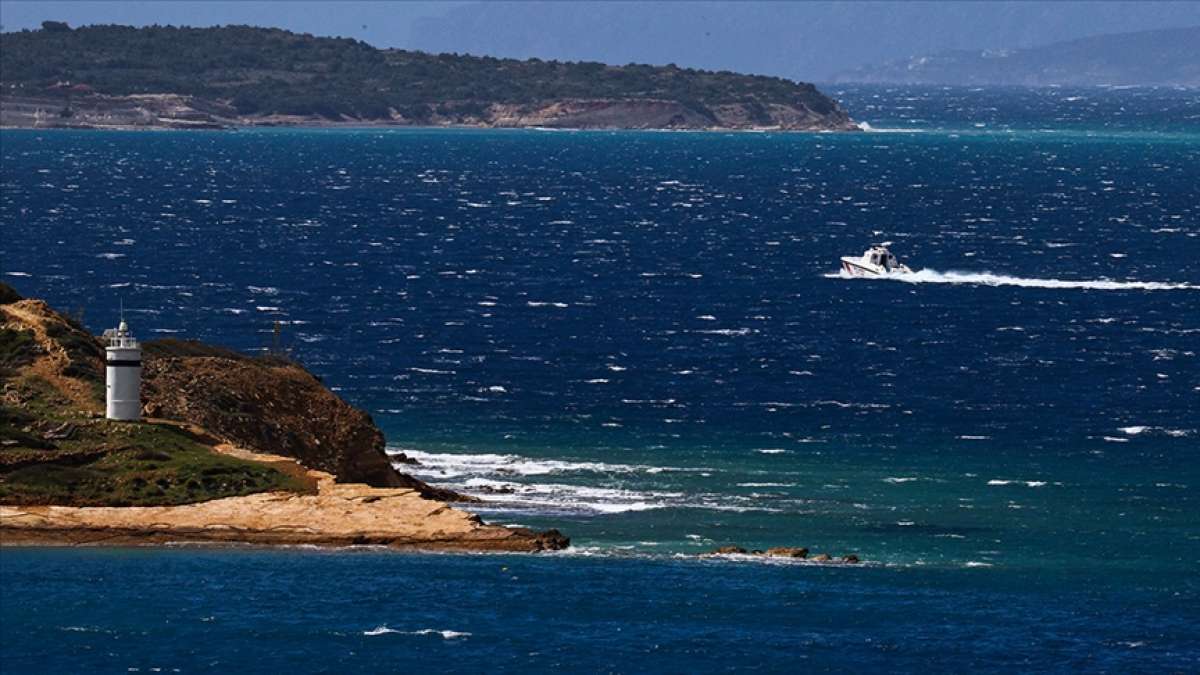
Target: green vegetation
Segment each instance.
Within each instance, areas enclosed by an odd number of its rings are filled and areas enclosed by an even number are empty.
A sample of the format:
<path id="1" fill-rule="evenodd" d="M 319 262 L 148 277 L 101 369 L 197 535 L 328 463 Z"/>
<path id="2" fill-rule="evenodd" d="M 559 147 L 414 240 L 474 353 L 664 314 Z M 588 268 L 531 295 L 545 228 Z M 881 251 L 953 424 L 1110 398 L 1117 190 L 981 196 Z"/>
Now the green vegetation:
<path id="1" fill-rule="evenodd" d="M 82 412 L 52 383 L 32 373 L 19 373 L 7 380 L 7 387 L 20 402 L 20 408 L 0 405 L 0 503 L 90 506 L 174 505 L 276 490 L 312 492 L 308 483 L 270 466 L 223 455 L 211 450 L 209 439 L 195 438 L 183 428 L 168 424 L 124 423 L 94 418 Z M 6 330 L 0 333 L 0 351 L 22 355 L 32 335 L 27 331 Z M 77 337 L 74 328 L 51 323 L 47 327 L 70 341 Z M 81 341 L 75 346 L 87 352 L 88 347 Z"/>
<path id="2" fill-rule="evenodd" d="M 181 429 L 167 425 L 117 423 L 95 419 L 88 425 L 79 427 L 73 439 L 61 442 L 57 450 L 35 452 L 29 448 L 7 447 L 0 449 L 0 455 L 23 454 L 27 459 L 0 466 L 0 504 L 55 504 L 81 506 L 116 506 L 175 505 L 276 490 L 299 492 L 312 491 L 304 482 L 271 467 L 218 454 L 193 439 Z M 37 461 L 37 454 L 50 455 L 47 461 Z"/>
<path id="3" fill-rule="evenodd" d="M 765 103 L 802 104 L 819 114 L 831 113 L 836 105 L 810 85 L 780 78 L 642 65 L 613 66 L 597 63 L 505 59 L 378 49 L 354 39 L 313 37 L 280 30 L 237 26 L 206 28 L 95 26 L 73 29 L 57 23 L 42 30 L 0 33 L 0 85 L 6 94 L 62 97 L 68 110 L 71 96 L 85 96 L 93 92 L 114 95 L 173 93 L 230 103 L 241 115 L 285 114 L 314 115 L 330 118 L 384 119 L 395 111 L 411 120 L 426 120 L 434 114 L 482 115 L 491 103 L 527 104 L 565 99 L 656 99 L 682 102 L 703 114 L 710 114 L 706 106 L 727 103 Z"/>
<path id="4" fill-rule="evenodd" d="M 64 322 L 48 322 L 45 327 L 46 335 L 63 347 L 68 358 L 68 364 L 62 374 L 94 383 L 103 383 L 102 365 L 105 357 L 103 350 L 94 338 L 74 320 L 64 316 Z M 104 391 L 101 387 L 100 392 L 102 397 Z"/>
<path id="5" fill-rule="evenodd" d="M 11 329 L 7 327 L 0 327 L 0 378 L 9 378 L 20 368 L 31 363 L 41 351 L 35 340 L 32 331 Z"/>

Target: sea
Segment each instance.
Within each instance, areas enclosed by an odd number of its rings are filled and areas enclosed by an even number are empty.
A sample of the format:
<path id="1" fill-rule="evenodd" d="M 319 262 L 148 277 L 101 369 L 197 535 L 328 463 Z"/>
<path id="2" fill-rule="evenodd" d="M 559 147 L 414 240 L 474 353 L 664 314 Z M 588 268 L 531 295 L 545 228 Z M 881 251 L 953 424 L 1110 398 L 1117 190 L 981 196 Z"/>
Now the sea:
<path id="1" fill-rule="evenodd" d="M 96 333 L 125 317 L 138 338 L 194 338 L 248 351 L 286 350 L 350 403 L 368 410 L 419 478 L 479 496 L 486 521 L 563 530 L 573 541 L 568 551 L 531 555 L 401 553 L 373 548 L 4 549 L 0 554 L 0 662 L 5 672 L 329 672 L 378 671 L 789 672 L 798 670 L 1196 672 L 1200 664 L 1200 91 L 1162 88 L 967 88 L 827 86 L 866 130 L 861 133 L 763 133 L 355 128 L 172 132 L 3 130 L 0 271 L 5 282 L 79 318 Z M 883 242 L 915 273 L 884 280 L 844 278 L 838 259 Z M 796 546 L 863 559 L 855 566 L 707 553 L 722 546 Z"/>

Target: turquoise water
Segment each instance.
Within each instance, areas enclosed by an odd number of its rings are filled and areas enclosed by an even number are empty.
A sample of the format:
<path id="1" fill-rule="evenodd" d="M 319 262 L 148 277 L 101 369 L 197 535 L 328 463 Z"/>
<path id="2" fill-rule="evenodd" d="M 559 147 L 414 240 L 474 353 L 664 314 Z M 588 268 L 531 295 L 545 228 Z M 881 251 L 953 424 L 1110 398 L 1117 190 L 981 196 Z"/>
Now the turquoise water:
<path id="1" fill-rule="evenodd" d="M 419 458 L 418 476 L 484 497 L 487 520 L 563 529 L 575 542 L 568 554 L 533 558 L 296 551 L 3 551 L 5 598 L 62 597 L 61 603 L 3 602 L 5 660 L 21 667 L 83 655 L 89 668 L 220 669 L 253 653 L 263 667 L 384 669 L 434 661 L 449 669 L 554 665 L 590 670 L 864 668 L 1196 669 L 1200 423 L 1200 187 L 1200 103 L 1194 92 L 1163 90 L 970 90 L 859 88 L 840 92 L 853 114 L 878 130 L 862 134 L 733 134 L 419 130 L 277 130 L 212 133 L 3 132 L 2 273 L 21 291 L 83 315 L 95 332 L 112 324 L 120 300 L 140 338 L 183 334 L 247 350 L 265 347 L 277 319 L 294 354 L 348 400 L 371 411 L 394 450 Z M 694 556 L 722 545 L 798 545 L 867 560 L 855 569 Z M 882 240 L 918 273 L 905 282 L 841 279 L 836 260 Z M 70 648 L 43 654 L 31 635 L 54 635 Z M 179 642 L 224 645 L 184 653 Z"/>

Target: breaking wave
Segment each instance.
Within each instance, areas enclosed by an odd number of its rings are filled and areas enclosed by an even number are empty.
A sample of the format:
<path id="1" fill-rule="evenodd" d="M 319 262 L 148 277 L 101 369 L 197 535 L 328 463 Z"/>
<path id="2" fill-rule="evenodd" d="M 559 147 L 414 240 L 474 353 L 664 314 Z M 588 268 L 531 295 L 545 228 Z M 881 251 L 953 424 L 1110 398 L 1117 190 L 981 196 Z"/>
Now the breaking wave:
<path id="1" fill-rule="evenodd" d="M 930 269 L 922 269 L 910 274 L 896 274 L 885 277 L 863 277 L 851 276 L 843 271 L 825 275 L 829 278 L 885 280 L 917 284 L 922 283 L 945 284 L 966 284 L 996 286 L 1013 286 L 1033 288 L 1103 290 L 1200 290 L 1200 285 L 1184 283 L 1148 281 L 1079 280 L 1028 278 L 989 273 L 961 272 L 954 271 L 942 272 Z"/>
<path id="2" fill-rule="evenodd" d="M 391 454 L 403 453 L 420 464 L 397 464 L 397 469 L 438 485 L 477 497 L 483 501 L 473 509 L 495 512 L 593 516 L 669 508 L 678 508 L 736 512 L 756 511 L 771 512 L 779 510 L 759 504 L 751 497 L 710 492 L 690 492 L 666 488 L 653 479 L 660 474 L 679 472 L 707 473 L 712 469 L 541 459 L 505 454 L 434 453 L 389 447 Z M 546 476 L 553 476 L 554 480 L 542 482 Z"/>
<path id="3" fill-rule="evenodd" d="M 388 447 L 389 454 L 402 453 L 420 463 L 415 466 L 407 466 L 402 469 L 409 473 L 429 475 L 436 478 L 450 478 L 488 474 L 496 474 L 514 476 L 528 476 L 582 472 L 606 474 L 622 473 L 626 474 L 643 473 L 654 474 L 666 471 L 705 471 L 700 468 L 669 467 L 585 461 L 573 461 L 524 457 L 519 455 L 486 453 L 481 454 L 435 453 Z"/>

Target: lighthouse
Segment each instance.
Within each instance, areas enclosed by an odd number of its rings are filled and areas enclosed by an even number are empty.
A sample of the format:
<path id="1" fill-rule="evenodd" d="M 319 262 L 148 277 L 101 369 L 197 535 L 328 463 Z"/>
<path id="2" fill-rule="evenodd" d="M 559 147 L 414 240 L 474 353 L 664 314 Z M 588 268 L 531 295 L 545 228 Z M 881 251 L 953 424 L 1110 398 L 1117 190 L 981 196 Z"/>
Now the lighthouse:
<path id="1" fill-rule="evenodd" d="M 103 336 L 107 339 L 106 360 L 106 417 L 113 420 L 136 421 L 140 419 L 141 349 L 139 343 L 133 336 L 123 317 L 117 329 L 107 329 Z"/>

